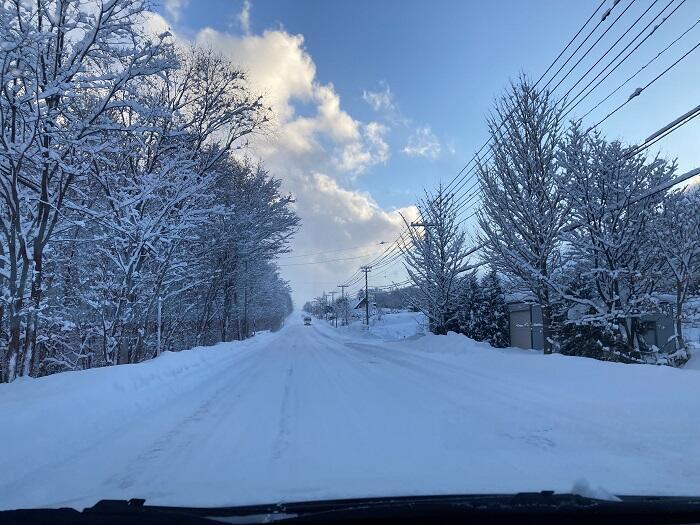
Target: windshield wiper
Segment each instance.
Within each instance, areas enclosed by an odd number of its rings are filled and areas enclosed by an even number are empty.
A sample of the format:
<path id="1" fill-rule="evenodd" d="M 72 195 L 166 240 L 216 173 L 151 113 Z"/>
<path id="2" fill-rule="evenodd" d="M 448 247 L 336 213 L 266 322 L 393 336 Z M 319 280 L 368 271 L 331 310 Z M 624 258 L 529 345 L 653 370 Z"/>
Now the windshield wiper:
<path id="1" fill-rule="evenodd" d="M 89 524 L 136 523 L 179 524 L 244 523 L 373 523 L 400 522 L 485 523 L 559 523 L 563 522 L 626 523 L 700 523 L 700 497 L 619 496 L 619 501 L 598 500 L 574 494 L 558 494 L 548 491 L 539 492 L 502 495 L 455 495 L 367 498 L 211 508 L 151 506 L 139 499 L 125 500 L 103 500 L 81 512 L 69 509 L 50 510 L 46 509 L 0 512 L 0 523 L 82 523 Z"/>

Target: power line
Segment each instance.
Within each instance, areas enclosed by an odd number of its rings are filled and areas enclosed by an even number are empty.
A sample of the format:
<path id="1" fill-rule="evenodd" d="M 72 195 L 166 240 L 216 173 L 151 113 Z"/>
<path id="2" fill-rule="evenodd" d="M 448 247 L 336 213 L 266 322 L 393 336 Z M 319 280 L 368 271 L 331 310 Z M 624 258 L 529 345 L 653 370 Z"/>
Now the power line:
<path id="1" fill-rule="evenodd" d="M 351 286 L 357 282 L 361 279 L 362 275 L 360 270 L 356 270 L 347 280 L 343 282 L 344 285 Z M 394 240 L 390 243 L 383 243 L 385 244 L 389 244 L 380 255 L 368 263 L 370 266 L 381 259 L 388 251 L 392 249 L 393 245 L 397 242 L 401 234 Z"/>
<path id="2" fill-rule="evenodd" d="M 602 0 L 596 9 L 567 44 L 565 47 L 554 60 L 541 76 L 540 80 L 544 78 L 554 65 L 563 55 L 588 24 L 603 6 L 607 0 Z"/>
<path id="3" fill-rule="evenodd" d="M 325 255 L 331 253 L 335 253 L 354 250 L 368 247 L 364 244 L 362 245 L 354 246 L 354 247 L 320 251 L 302 254 L 288 255 L 284 255 L 277 258 L 282 259 L 301 258 L 319 255 Z"/>
<path id="4" fill-rule="evenodd" d="M 649 28 L 654 21 L 658 19 L 675 0 L 670 0 L 622 50 L 582 89 L 578 93 L 572 100 L 567 103 L 566 98 L 573 90 L 617 45 L 642 19 L 659 0 L 655 0 L 642 13 L 587 71 L 580 77 L 562 97 L 562 101 L 566 104 L 564 109 L 570 106 L 574 99 L 578 101 L 563 116 L 567 115 L 586 98 L 613 72 L 618 68 L 672 15 L 684 4 L 686 0 L 682 0 L 660 23 L 656 25 L 648 35 L 624 57 L 593 87 L 583 94 L 591 85 L 597 79 Z M 633 3 L 632 1 L 627 7 L 613 22 L 606 30 L 587 50 L 584 54 L 559 82 L 551 90 L 555 90 L 612 27 L 625 13 Z M 479 191 L 469 193 L 478 185 L 475 181 L 457 201 L 464 201 L 458 206 L 460 210 L 470 201 L 479 195 Z M 469 182 L 474 177 L 477 164 L 464 175 L 462 184 L 454 190 L 455 194 Z M 568 57 L 567 62 L 572 58 L 595 31 L 605 17 L 604 16 L 572 54 Z M 557 71 L 543 89 L 545 89 L 561 70 L 566 66 L 565 62 Z M 471 177 L 466 178 L 469 173 L 473 173 Z M 505 122 L 500 123 L 499 130 Z M 492 156 L 485 161 L 490 160 Z"/>
<path id="5" fill-rule="evenodd" d="M 651 85 L 661 78 L 677 65 L 698 47 L 700 47 L 700 43 L 698 43 L 653 79 L 641 88 L 637 88 L 628 99 L 612 111 L 596 124 L 588 128 L 588 132 L 598 126 L 629 103 L 634 98 L 638 96 Z M 627 80 L 613 92 L 617 92 L 622 86 L 627 83 L 642 70 L 645 68 L 659 56 L 679 40 L 700 22 L 700 20 L 698 20 L 665 48 L 661 52 Z M 682 1 L 661 23 L 657 25 L 647 37 L 636 47 L 615 66 L 615 69 L 627 59 L 654 31 L 683 4 L 685 0 Z M 459 207 L 460 209 L 465 206 L 467 202 L 468 202 L 478 195 L 478 191 L 470 195 L 465 193 L 459 200 L 466 201 L 461 203 Z M 568 115 L 572 109 L 592 93 L 592 92 L 600 83 L 600 82 L 577 101 L 579 102 L 563 115 L 564 116 Z M 600 102 L 594 107 L 597 107 L 610 97 L 612 93 Z M 493 157 L 492 153 L 486 161 L 487 162 Z M 676 129 L 666 132 L 665 136 Z M 473 184 L 470 188 L 474 188 L 477 184 Z M 668 6 L 668 5 L 661 11 L 662 13 Z M 602 82 L 608 75 L 600 80 Z M 648 144 L 644 149 L 649 146 L 652 144 Z M 585 114 L 588 115 L 592 110 Z M 689 120 L 696 117 L 692 116 Z M 658 18 L 659 14 L 654 19 Z M 613 59 L 612 63 L 616 59 Z M 661 136 L 657 141 L 661 139 Z M 470 217 L 474 215 L 473 213 Z M 604 67 L 603 71 L 605 71 Z M 613 69 L 610 73 L 612 73 Z"/>
<path id="6" fill-rule="evenodd" d="M 401 256 L 400 246 L 399 242 L 405 242 L 404 237 L 408 230 L 402 230 L 399 234 L 380 255 L 364 266 L 381 268 L 388 267 L 391 262 Z M 344 285 L 349 287 L 353 286 L 362 280 L 363 276 L 363 271 L 361 268 L 354 273 L 353 273 L 349 279 L 344 282 Z"/>
<path id="7" fill-rule="evenodd" d="M 700 105 L 696 107 L 659 130 L 646 139 L 641 145 L 633 147 L 631 151 L 626 156 L 626 158 L 633 156 L 647 149 L 660 140 L 664 138 L 700 115 Z"/>
<path id="8" fill-rule="evenodd" d="M 569 89 L 561 98 L 564 103 L 567 97 L 586 77 L 617 45 L 641 20 L 652 8 L 659 0 L 654 0 L 623 33 L 601 56 Z M 602 70 L 576 95 L 573 100 L 577 98 L 618 59 L 621 55 L 654 22 L 675 0 L 670 1 Z M 586 51 L 576 63 L 571 67 L 567 73 L 551 90 L 555 90 L 589 53 L 602 38 L 626 12 L 634 2 L 634 0 L 627 7 L 613 22 L 606 30 Z M 682 0 L 680 4 L 659 24 L 650 33 L 642 42 L 626 56 L 595 86 L 577 101 L 576 105 L 580 104 L 590 93 L 616 69 L 629 58 L 634 51 L 645 41 L 650 37 L 652 33 L 686 1 Z M 478 182 L 476 180 L 458 201 L 464 201 L 457 207 L 460 209 L 464 207 L 479 194 L 478 190 L 472 194 L 468 193 L 477 186 Z M 602 18 L 584 40 L 570 56 L 567 62 L 572 58 L 599 26 L 605 18 Z M 567 64 L 564 63 L 546 85 L 542 89 L 546 89 L 549 84 L 563 68 Z M 455 192 L 459 191 L 473 176 L 466 179 Z M 475 164 L 469 172 L 473 172 L 477 169 Z M 501 129 L 505 121 L 505 118 L 498 129 Z M 484 161 L 488 162 L 493 155 Z M 570 111 L 561 117 L 565 117 Z M 569 105 L 567 104 L 564 109 Z"/>
<path id="9" fill-rule="evenodd" d="M 359 281 L 361 277 L 359 270 L 352 274 L 352 275 L 348 280 L 343 283 L 347 286 L 350 287 L 356 285 Z"/>
<path id="10" fill-rule="evenodd" d="M 299 266 L 320 264 L 332 262 L 337 262 L 344 261 L 355 260 L 367 257 L 371 254 L 365 254 L 361 255 L 352 257 L 342 258 L 330 259 L 319 261 L 303 262 L 297 263 L 293 263 L 278 265 L 280 267 Z"/>
<path id="11" fill-rule="evenodd" d="M 559 68 L 545 85 L 542 89 L 545 90 L 554 79 L 573 58 L 581 48 L 609 16 L 614 8 L 619 2 L 621 0 L 614 0 L 613 5 L 604 12 L 603 15 L 598 22 L 566 60 Z M 598 7 L 592 16 L 587 21 L 584 25 L 584 28 L 600 9 L 605 2 L 604 0 Z M 540 82 L 538 81 L 535 86 Z"/>
<path id="12" fill-rule="evenodd" d="M 561 118 L 565 117 L 572 111 L 613 73 L 655 33 L 687 0 L 682 0 L 676 7 L 657 24 L 653 26 L 652 30 L 624 57 L 597 82 L 583 97 L 579 98 L 632 44 L 654 23 L 675 0 L 671 0 L 662 9 L 606 66 L 583 88 L 571 99 L 567 101 L 563 109 L 567 111 Z M 571 91 L 570 89 L 567 96 Z"/>
<path id="13" fill-rule="evenodd" d="M 636 0 L 631 0 L 627 6 L 598 38 L 579 59 L 559 81 L 550 91 L 556 90 L 557 88 L 581 62 L 588 54 L 612 28 L 622 17 L 629 9 L 633 5 Z M 617 2 L 613 4 L 613 8 L 615 6 Z M 655 4 L 658 0 L 654 0 Z M 546 89 L 547 85 L 542 89 Z M 604 19 L 604 17 L 601 21 L 601 24 Z M 603 57 L 606 55 L 604 53 Z"/>
<path id="14" fill-rule="evenodd" d="M 670 43 L 655 56 L 641 67 L 633 74 L 618 86 L 613 91 L 600 101 L 597 104 L 581 117 L 582 119 L 586 117 L 604 103 L 632 80 L 673 46 L 677 43 L 688 33 L 700 23 L 700 19 L 699 19 L 694 23 L 680 35 Z"/>
<path id="15" fill-rule="evenodd" d="M 594 129 L 604 122 L 610 117 L 616 113 L 634 99 L 640 95 L 650 86 L 656 82 L 699 47 L 700 47 L 700 42 L 699 42 L 680 57 L 663 71 L 642 87 L 637 89 L 629 96 L 627 100 L 610 112 L 602 119 L 588 129 L 587 131 Z"/>
<path id="16" fill-rule="evenodd" d="M 401 281 L 397 283 L 393 282 L 390 284 L 379 286 L 375 286 L 370 289 L 374 290 L 378 290 L 380 291 L 399 287 L 404 286 L 407 284 L 411 283 L 411 279 L 406 279 L 408 280 Z"/>
<path id="17" fill-rule="evenodd" d="M 400 246 L 399 242 L 405 242 L 404 237 L 408 230 L 403 230 L 385 251 L 373 260 L 366 264 L 369 266 L 376 266 L 382 264 L 384 261 L 392 256 Z"/>
<path id="18" fill-rule="evenodd" d="M 391 266 L 401 259 L 403 255 L 403 251 L 397 251 L 392 257 L 388 259 L 377 265 L 373 266 L 373 268 L 378 269 L 385 269 Z"/>
<path id="19" fill-rule="evenodd" d="M 533 87 L 534 88 L 543 80 L 546 75 L 581 33 L 603 6 L 607 0 L 602 0 L 591 16 L 590 16 L 573 37 L 536 82 Z M 608 9 L 602 18 L 589 33 L 564 63 L 560 67 L 555 73 L 543 89 L 545 89 L 549 84 L 562 70 L 596 30 L 607 18 L 612 10 L 620 0 L 615 0 L 612 7 Z M 444 190 L 449 192 L 454 183 L 467 168 L 472 163 L 488 144 L 491 139 L 490 138 L 482 145 L 462 169 L 457 173 Z M 500 128 L 505 122 L 505 117 L 499 127 Z"/>

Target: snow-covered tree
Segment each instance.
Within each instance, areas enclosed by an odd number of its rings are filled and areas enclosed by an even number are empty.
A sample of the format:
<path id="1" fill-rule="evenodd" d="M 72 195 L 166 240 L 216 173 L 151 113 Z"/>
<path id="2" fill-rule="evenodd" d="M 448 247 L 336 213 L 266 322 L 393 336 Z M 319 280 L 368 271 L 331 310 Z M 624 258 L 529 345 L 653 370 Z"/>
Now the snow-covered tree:
<path id="1" fill-rule="evenodd" d="M 477 313 L 481 299 L 481 291 L 479 287 L 478 278 L 475 271 L 470 271 L 461 280 L 459 284 L 459 294 L 457 300 L 457 319 L 459 332 L 473 339 L 476 339 L 475 325 Z"/>
<path id="2" fill-rule="evenodd" d="M 336 314 L 342 325 L 347 325 L 349 322 L 352 315 L 351 307 L 350 301 L 348 297 L 341 297 L 336 300 L 335 304 L 335 308 Z"/>
<path id="3" fill-rule="evenodd" d="M 474 272 L 470 272 L 462 279 L 458 303 L 458 312 L 459 332 L 477 341 L 485 341 L 495 347 L 506 347 L 509 343 L 509 314 L 501 284 L 495 271 L 492 270 L 479 280 Z"/>
<path id="4" fill-rule="evenodd" d="M 456 208 L 453 198 L 440 185 L 434 194 L 427 194 L 418 204 L 418 223 L 413 225 L 403 218 L 409 233 L 406 240 L 400 246 L 405 259 L 405 266 L 412 283 L 417 290 L 416 307 L 428 317 L 431 331 L 438 334 L 445 334 L 448 330 L 457 330 L 457 299 L 459 292 L 459 274 L 465 259 L 465 233 L 459 229 L 456 218 Z"/>
<path id="5" fill-rule="evenodd" d="M 300 221 L 291 208 L 292 198 L 279 192 L 280 181 L 258 166 L 231 158 L 234 151 L 245 147 L 248 134 L 264 132 L 270 111 L 250 89 L 242 71 L 213 50 L 172 47 L 167 34 L 154 37 L 141 32 L 142 0 L 129 0 L 89 3 L 42 0 L 32 3 L 10 1 L 0 5 L 0 87 L 0 381 L 10 381 L 20 375 L 35 375 L 145 360 L 165 349 L 182 349 L 198 342 L 247 337 L 259 328 L 276 328 L 291 310 L 290 286 L 279 276 L 274 258 L 285 250 Z"/>
<path id="6" fill-rule="evenodd" d="M 493 347 L 506 347 L 510 344 L 509 327 L 509 312 L 505 300 L 504 292 L 496 272 L 491 270 L 480 280 L 477 307 L 474 313 L 473 331 L 478 335 L 474 339 L 487 342 Z"/>
<path id="7" fill-rule="evenodd" d="M 655 211 L 664 199 L 664 193 L 655 193 L 643 198 L 650 189 L 668 181 L 675 171 L 675 165 L 659 158 L 648 159 L 641 155 L 630 155 L 620 142 L 607 142 L 598 132 L 584 133 L 579 124 L 573 123 L 559 157 L 563 170 L 567 196 L 570 206 L 570 224 L 565 235 L 567 257 L 577 261 L 579 274 L 592 284 L 592 299 L 574 289 L 559 291 L 564 300 L 587 307 L 576 320 L 577 324 L 592 324 L 612 331 L 612 337 L 616 342 L 615 352 L 619 352 L 623 358 L 637 360 L 645 346 L 639 326 L 639 316 L 651 308 L 651 295 L 659 278 L 658 263 L 653 245 Z"/>
<path id="8" fill-rule="evenodd" d="M 269 271 L 269 267 L 260 262 L 269 261 L 289 250 L 288 242 L 299 226 L 299 218 L 291 209 L 292 197 L 280 193 L 280 180 L 272 178 L 261 165 L 254 165 L 246 161 L 230 167 L 217 185 L 217 193 L 225 204 L 227 213 L 215 215 L 209 223 L 209 228 L 218 228 L 220 237 L 225 231 L 220 247 L 212 253 L 216 258 L 214 265 L 224 277 L 220 284 L 224 303 L 220 315 L 224 341 L 227 339 L 226 328 L 236 317 L 236 337 L 242 339 L 248 336 L 250 326 L 247 309 L 259 287 L 259 283 L 266 282 L 261 276 Z"/>
<path id="9" fill-rule="evenodd" d="M 520 78 L 496 103 L 488 122 L 493 158 L 479 164 L 480 187 L 482 192 L 482 205 L 478 215 L 480 230 L 479 239 L 485 246 L 481 256 L 494 268 L 533 293 L 542 308 L 545 352 L 552 352 L 551 317 L 553 300 L 550 296 L 549 278 L 559 264 L 558 252 L 560 232 L 568 217 L 567 202 L 557 167 L 556 155 L 561 139 L 561 113 L 549 92 L 536 90 L 526 78 Z"/>
<path id="10" fill-rule="evenodd" d="M 564 288 L 563 296 L 576 296 L 580 302 L 573 302 L 569 300 L 563 300 L 556 305 L 554 319 L 557 326 L 557 340 L 558 352 L 567 355 L 586 357 L 607 361 L 619 361 L 619 354 L 616 350 L 616 344 L 614 334 L 609 325 L 602 323 L 593 323 L 585 321 L 587 316 L 595 313 L 596 309 L 580 300 L 594 300 L 594 286 L 587 276 L 582 276 L 582 270 L 579 263 L 575 262 L 558 276 L 558 285 Z"/>
<path id="11" fill-rule="evenodd" d="M 169 68 L 167 54 L 163 55 L 165 34 L 156 39 L 146 37 L 139 32 L 138 18 L 145 8 L 142 0 L 117 0 L 96 3 L 91 9 L 82 3 L 39 0 L 35 2 L 11 1 L 0 3 L 0 124 L 1 224 L 3 240 L 3 299 L 8 328 L 8 340 L 2 368 L 4 381 L 11 381 L 18 375 L 28 375 L 36 365 L 36 344 L 45 288 L 45 255 L 63 213 L 73 196 L 72 191 L 104 151 L 103 131 L 128 131 L 128 127 L 116 126 L 108 113 L 134 104 L 134 92 L 141 78 Z"/>
<path id="12" fill-rule="evenodd" d="M 662 273 L 669 276 L 667 280 L 675 295 L 674 313 L 676 334 L 678 339 L 679 346 L 684 347 L 685 343 L 683 336 L 684 307 L 691 291 L 691 285 L 700 278 L 700 192 L 687 189 L 670 192 L 664 197 L 659 214 L 654 217 L 650 228 L 657 251 L 658 257 L 662 263 Z"/>

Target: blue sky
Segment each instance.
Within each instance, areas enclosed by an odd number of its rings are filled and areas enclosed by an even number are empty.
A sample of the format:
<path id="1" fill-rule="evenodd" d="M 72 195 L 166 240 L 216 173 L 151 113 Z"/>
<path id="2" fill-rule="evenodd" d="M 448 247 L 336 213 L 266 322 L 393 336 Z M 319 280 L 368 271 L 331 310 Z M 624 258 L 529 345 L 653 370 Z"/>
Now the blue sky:
<path id="1" fill-rule="evenodd" d="M 347 225 L 366 212 L 361 206 L 370 206 L 374 219 L 367 221 L 367 252 L 401 225 L 390 212 L 410 206 L 423 189 L 451 179 L 486 138 L 485 118 L 495 96 L 521 71 L 536 79 L 599 4 L 599 0 L 460 1 L 356 0 L 350 2 L 315 0 L 281 1 L 168 0 L 158 10 L 179 37 L 217 46 L 255 75 L 261 70 L 259 87 L 284 93 L 285 134 L 307 137 L 314 144 L 261 147 L 259 154 L 281 178 L 289 177 L 289 191 L 319 193 L 319 201 L 304 200 L 302 217 L 306 226 L 295 248 L 298 254 L 356 246 L 364 230 L 354 230 Z M 606 136 L 634 143 L 700 103 L 700 49 L 603 125 Z M 700 0 L 687 0 L 629 60 L 580 105 L 583 110 L 591 107 L 700 17 Z M 632 36 L 668 4 L 670 0 L 623 0 L 614 10 L 607 24 L 629 5 L 627 13 L 555 93 L 561 95 L 647 8 L 652 7 L 628 36 Z M 586 120 L 592 124 L 700 40 L 700 24 L 646 70 Z M 681 170 L 699 166 L 698 145 L 699 118 L 658 144 L 663 154 L 678 156 Z M 297 300 L 316 286 L 331 286 L 359 263 L 334 264 L 335 271 L 298 267 L 289 278 L 301 284 Z M 274 47 L 262 43 L 292 43 L 296 54 L 282 65 Z M 332 120 L 319 121 L 321 100 L 336 102 Z M 348 205 L 322 215 L 328 199 L 347 199 Z M 627 37 L 601 64 L 607 63 L 627 41 Z M 670 12 L 681 0 L 673 0 L 664 13 Z M 259 61 L 255 53 L 276 55 Z M 284 82 L 306 75 L 303 81 Z"/>

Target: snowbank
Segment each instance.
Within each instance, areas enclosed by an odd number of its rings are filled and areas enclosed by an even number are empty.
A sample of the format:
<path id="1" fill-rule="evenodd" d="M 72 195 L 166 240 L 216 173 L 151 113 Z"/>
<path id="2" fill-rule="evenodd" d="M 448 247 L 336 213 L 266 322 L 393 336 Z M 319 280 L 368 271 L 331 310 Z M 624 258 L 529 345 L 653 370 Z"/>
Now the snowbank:
<path id="1" fill-rule="evenodd" d="M 394 341 L 415 338 L 421 336 L 425 333 L 427 321 L 425 315 L 421 313 L 408 311 L 399 311 L 401 312 L 383 313 L 379 317 L 375 316 L 370 321 L 370 327 L 368 331 L 362 320 L 355 319 L 349 326 L 339 328 L 346 336 L 361 337 L 384 341 Z M 318 323 L 325 323 L 319 319 Z"/>
<path id="2" fill-rule="evenodd" d="M 1 434 L 2 445 L 5 451 L 24 450 L 26 438 L 31 434 L 33 451 L 25 456 L 22 469 L 31 470 L 47 460 L 47 455 L 35 452 L 69 450 L 75 447 L 76 435 L 108 445 L 110 438 L 121 429 L 139 423 L 134 420 L 146 413 L 166 409 L 173 400 L 198 389 L 214 370 L 224 370 L 236 360 L 279 337 L 279 333 L 261 332 L 251 339 L 241 342 L 222 343 L 209 347 L 199 347 L 180 352 L 165 352 L 157 358 L 138 364 L 130 364 L 57 374 L 40 378 L 20 378 L 9 384 L 0 384 L 0 420 L 3 426 Z M 17 463 L 11 454 L 0 454 L 0 481 L 21 476 L 21 472 L 16 471 Z M 105 413 L 112 424 L 105 424 Z"/>

